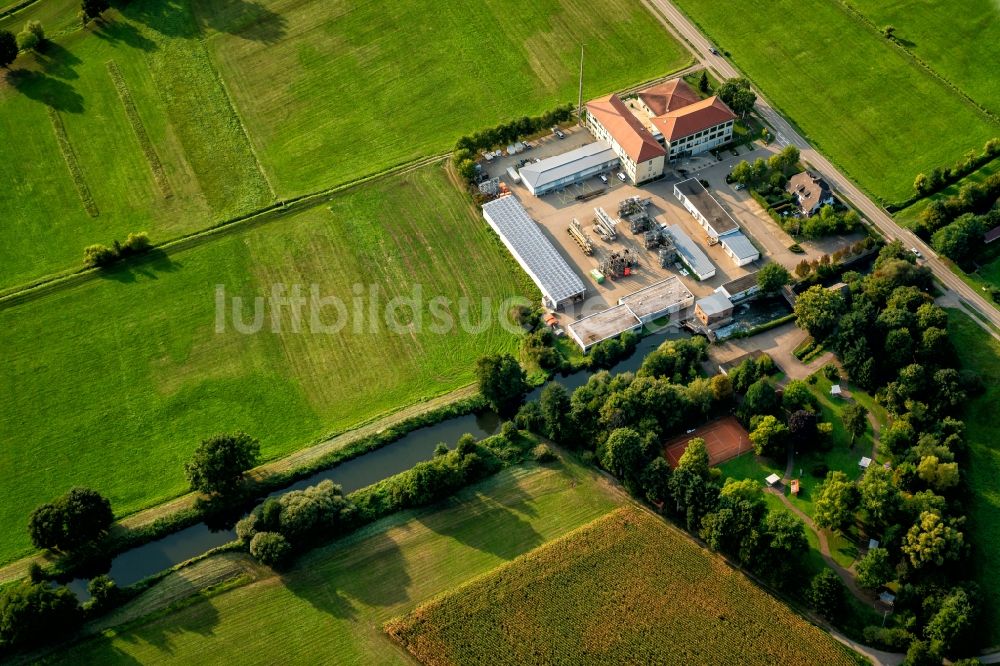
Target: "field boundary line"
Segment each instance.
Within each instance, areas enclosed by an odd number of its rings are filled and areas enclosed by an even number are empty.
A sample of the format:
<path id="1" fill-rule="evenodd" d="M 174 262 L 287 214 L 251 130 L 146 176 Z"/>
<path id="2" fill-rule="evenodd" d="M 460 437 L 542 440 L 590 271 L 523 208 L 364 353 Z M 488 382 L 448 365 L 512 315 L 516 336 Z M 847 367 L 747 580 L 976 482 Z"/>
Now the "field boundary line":
<path id="1" fill-rule="evenodd" d="M 234 233 L 244 228 L 253 228 L 312 207 L 354 188 L 376 181 L 401 175 L 446 159 L 449 154 L 438 154 L 395 165 L 384 171 L 360 177 L 320 191 L 300 195 L 291 199 L 276 202 L 265 207 L 218 223 L 209 227 L 153 245 L 151 249 L 161 250 L 170 255 L 196 247 L 214 238 Z M 36 300 L 50 294 L 85 283 L 100 277 L 103 269 L 82 267 L 78 269 L 43 277 L 28 285 L 16 286 L 0 293 L 0 310 Z M 139 265 L 147 259 L 141 255 L 118 266 Z"/>
<path id="2" fill-rule="evenodd" d="M 955 83 L 937 71 L 927 62 L 895 39 L 885 37 L 876 24 L 865 14 L 846 0 L 837 0 L 844 10 L 876 33 L 879 37 L 888 41 L 896 48 L 903 52 L 907 57 L 950 88 L 995 124 L 1000 124 L 1000 119 L 992 112 L 963 90 Z"/>
<path id="3" fill-rule="evenodd" d="M 52 106 L 47 106 L 48 115 L 55 135 L 60 152 L 69 171 L 82 204 L 90 217 L 97 217 L 99 212 L 82 172 L 60 114 Z"/>
<path id="4" fill-rule="evenodd" d="M 167 178 L 161 161 L 155 150 L 151 140 L 139 114 L 120 68 L 114 60 L 108 60 L 106 66 L 110 77 L 115 87 L 127 117 L 157 184 L 164 198 L 169 198 L 173 196 L 172 190 Z"/>

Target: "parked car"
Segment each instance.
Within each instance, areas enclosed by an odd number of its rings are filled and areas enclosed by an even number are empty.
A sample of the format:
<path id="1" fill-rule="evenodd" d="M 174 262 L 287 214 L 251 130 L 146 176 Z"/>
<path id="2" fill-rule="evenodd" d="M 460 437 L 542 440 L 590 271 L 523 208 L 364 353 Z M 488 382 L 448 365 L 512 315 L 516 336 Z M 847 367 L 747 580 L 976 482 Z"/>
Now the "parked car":
<path id="1" fill-rule="evenodd" d="M 618 172 L 617 176 L 620 181 L 624 183 L 627 182 L 627 178 L 623 172 Z"/>
<path id="2" fill-rule="evenodd" d="M 913 255 L 919 259 L 922 259 L 923 257 L 922 253 L 916 248 L 915 247 L 910 249 L 910 251 Z"/>
<path id="3" fill-rule="evenodd" d="M 606 185 L 609 183 L 607 175 L 603 174 L 600 174 L 600 178 L 602 182 Z"/>
<path id="4" fill-rule="evenodd" d="M 565 134 L 560 130 L 558 129 L 557 128 L 555 132 L 558 139 L 565 139 Z"/>
<path id="5" fill-rule="evenodd" d="M 734 185 L 734 190 L 739 191 L 745 189 L 745 185 L 742 183 L 738 183 Z"/>

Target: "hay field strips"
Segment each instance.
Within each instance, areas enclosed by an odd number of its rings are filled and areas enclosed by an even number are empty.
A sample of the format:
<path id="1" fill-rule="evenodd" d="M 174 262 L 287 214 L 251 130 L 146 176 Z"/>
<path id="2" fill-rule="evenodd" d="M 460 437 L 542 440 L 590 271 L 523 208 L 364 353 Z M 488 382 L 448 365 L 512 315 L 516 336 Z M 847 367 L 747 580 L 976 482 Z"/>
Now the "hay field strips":
<path id="1" fill-rule="evenodd" d="M 746 664 L 800 663 L 857 664 L 860 660 L 845 647 L 764 592 L 738 572 L 648 512 L 629 505 L 419 608 L 407 616 L 388 623 L 385 628 L 423 664 L 625 663 Z"/>
<path id="2" fill-rule="evenodd" d="M 888 203 L 909 199 L 916 173 L 954 164 L 970 149 L 980 151 L 986 140 L 1000 133 L 998 123 L 883 37 L 875 27 L 850 12 L 839 0 L 780 0 L 752 3 L 752 11 L 733 11 L 733 4 L 704 0 L 678 0 L 676 4 L 721 48 L 802 131 L 804 135 L 870 193 Z M 995 110 L 1000 104 L 994 67 L 997 17 L 996 3 L 985 0 L 964 3 L 958 13 L 947 3 L 893 2 L 890 9 L 875 11 L 876 0 L 853 2 L 877 24 L 894 23 L 901 38 L 911 40 L 915 52 L 981 105 Z M 978 28 L 992 20 L 993 26 L 986 31 Z"/>
<path id="3" fill-rule="evenodd" d="M 447 152 L 459 136 L 516 116 L 535 114 L 576 98 L 578 43 L 585 41 L 592 64 L 585 91 L 589 96 L 659 76 L 685 65 L 689 56 L 639 3 L 611 0 L 596 7 L 584 0 L 549 0 L 528 5 L 510 0 L 460 0 L 431 8 L 423 1 L 331 3 L 314 0 L 275 0 L 262 4 L 231 0 L 135 0 L 107 13 L 107 21 L 82 30 L 62 18 L 76 15 L 78 4 L 69 0 L 39 0 L 24 10 L 0 20 L 0 26 L 18 31 L 25 20 L 39 18 L 58 36 L 43 53 L 22 55 L 0 82 L 0 180 L 9 185 L 0 201 L 0 291 L 79 266 L 84 245 L 124 238 L 129 231 L 148 231 L 155 243 L 185 235 L 297 195 L 324 190 L 429 155 Z M 65 127 L 66 142 L 59 142 L 48 115 L 54 112 Z"/>
<path id="4" fill-rule="evenodd" d="M 441 505 L 389 517 L 344 540 L 307 554 L 289 571 L 129 625 L 63 651 L 50 662 L 72 664 L 156 663 L 161 664 L 219 663 L 260 664 L 331 663 L 331 659 L 340 665 L 407 664 L 413 661 L 380 630 L 384 622 L 437 595 L 591 521 L 620 505 L 624 497 L 595 471 L 567 459 L 561 463 L 508 470 L 465 491 Z M 155 587 L 132 604 L 143 605 L 160 592 Z"/>
<path id="5" fill-rule="evenodd" d="M 336 196 L 331 203 L 170 256 L 153 256 L 149 261 L 111 271 L 103 278 L 0 312 L 0 347 L 5 351 L 0 386 L 4 415 L 0 422 L 0 473 L 18 481 L 0 487 L 0 561 L 25 553 L 29 546 L 24 525 L 33 507 L 75 484 L 86 484 L 107 495 L 120 515 L 184 492 L 183 464 L 203 436 L 242 428 L 260 438 L 267 459 L 289 453 L 328 433 L 472 382 L 472 368 L 479 354 L 517 350 L 518 336 L 504 330 L 496 318 L 480 333 L 467 333 L 458 326 L 444 335 L 425 324 L 420 331 L 391 332 L 379 315 L 373 332 L 364 317 L 359 333 L 352 323 L 335 335 L 311 330 L 307 310 L 299 333 L 293 332 L 288 307 L 281 310 L 281 332 L 272 332 L 270 322 L 252 336 L 237 332 L 228 316 L 224 334 L 216 333 L 216 284 L 226 285 L 227 295 L 245 297 L 241 321 L 251 323 L 253 298 L 270 295 L 273 284 L 318 286 L 321 297 L 336 295 L 353 308 L 354 284 L 363 284 L 366 308 L 369 284 L 378 285 L 382 305 L 421 284 L 426 311 L 432 297 L 471 298 L 470 322 L 479 323 L 481 296 L 498 302 L 515 295 L 535 297 L 534 287 L 438 164 L 392 179 L 382 179 Z"/>

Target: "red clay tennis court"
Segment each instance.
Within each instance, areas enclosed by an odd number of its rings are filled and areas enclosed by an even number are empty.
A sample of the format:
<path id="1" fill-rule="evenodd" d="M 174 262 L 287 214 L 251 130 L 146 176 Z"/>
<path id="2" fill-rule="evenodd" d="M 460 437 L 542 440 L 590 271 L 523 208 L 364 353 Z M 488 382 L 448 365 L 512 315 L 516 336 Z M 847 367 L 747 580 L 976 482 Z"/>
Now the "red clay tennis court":
<path id="1" fill-rule="evenodd" d="M 694 438 L 702 438 L 705 442 L 711 465 L 716 465 L 731 459 L 752 449 L 747 432 L 733 415 L 718 419 L 674 439 L 664 444 L 664 455 L 672 467 L 676 467 L 681 456 L 686 449 L 688 442 Z"/>

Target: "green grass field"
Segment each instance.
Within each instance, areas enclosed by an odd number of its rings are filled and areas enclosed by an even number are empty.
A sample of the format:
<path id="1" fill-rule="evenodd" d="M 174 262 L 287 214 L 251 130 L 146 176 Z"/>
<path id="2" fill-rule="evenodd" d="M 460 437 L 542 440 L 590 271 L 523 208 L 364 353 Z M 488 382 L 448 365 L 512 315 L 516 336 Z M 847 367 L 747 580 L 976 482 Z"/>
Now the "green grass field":
<path id="1" fill-rule="evenodd" d="M 970 149 L 980 150 L 987 139 L 997 134 L 1000 128 L 953 91 L 832 0 L 816 0 L 808 3 L 786 0 L 755 4 L 745 11 L 733 11 L 731 4 L 702 0 L 679 0 L 678 5 L 722 48 L 731 52 L 733 60 L 779 108 L 789 115 L 815 145 L 846 170 L 849 175 L 871 193 L 888 202 L 906 200 L 911 194 L 915 174 L 937 166 L 950 166 Z M 980 65 L 983 78 L 994 76 L 986 61 Z"/>
<path id="2" fill-rule="evenodd" d="M 0 181 L 5 183 L 5 196 L 0 197 L 0 289 L 29 281 L 38 276 L 82 265 L 82 250 L 88 244 L 122 239 L 131 231 L 147 231 L 156 243 L 259 208 L 273 199 L 202 42 L 193 38 L 199 31 L 183 0 L 172 3 L 170 12 L 159 12 L 153 0 L 137 0 L 125 7 L 126 16 L 110 11 L 106 22 L 52 41 L 41 55 L 22 55 L 0 81 Z M 141 123 L 161 164 L 172 195 L 166 199 L 154 178 L 108 70 L 108 60 L 116 63 L 133 100 Z M 89 215 L 60 148 L 50 116 L 54 111 L 65 128 L 72 158 L 99 214 Z M 48 2 L 39 0 L 39 12 Z"/>
<path id="3" fill-rule="evenodd" d="M 285 574 L 227 592 L 172 613 L 113 632 L 65 651 L 61 656 L 62 663 L 85 664 L 153 663 L 162 664 L 219 663 L 261 664 L 294 663 L 387 664 L 412 663 L 381 631 L 380 624 L 428 599 L 593 520 L 622 503 L 622 496 L 597 473 L 568 460 L 547 467 L 514 468 L 463 492 L 442 506 L 395 515 L 335 544 L 309 553 Z"/>
<path id="4" fill-rule="evenodd" d="M 422 664 L 620 663 L 751 664 L 790 663 L 857 664 L 857 656 L 701 547 L 657 517 L 635 507 L 625 507 L 421 607 L 386 627 Z"/>
<path id="5" fill-rule="evenodd" d="M 315 0 L 270 0 L 247 11 L 245 3 L 210 0 L 199 4 L 197 11 L 210 32 L 207 42 L 280 196 L 315 190 L 425 155 L 449 151 L 459 136 L 522 115 L 532 115 L 576 99 L 581 42 L 586 45 L 585 99 L 662 75 L 686 65 L 690 57 L 639 2 L 608 0 L 596 4 L 582 0 L 542 0 L 528 4 L 511 0 L 458 0 L 430 5 L 421 1 L 326 3 Z"/>
<path id="6" fill-rule="evenodd" d="M 995 0 L 965 0 L 958 11 L 949 3 L 937 3 L 920 0 L 895 0 L 889 3 L 878 0 L 851 0 L 852 4 L 879 27 L 892 24 L 896 29 L 895 35 L 905 47 L 979 103 L 994 113 L 1000 113 L 1000 80 L 995 76 L 996 44 L 1000 42 L 1000 7 Z"/>
<path id="7" fill-rule="evenodd" d="M 962 312 L 952 309 L 949 313 L 949 335 L 958 352 L 962 365 L 978 372 L 986 384 L 986 392 L 969 402 L 964 417 L 967 428 L 967 440 L 969 447 L 968 461 L 963 467 L 965 476 L 972 490 L 967 535 L 973 546 L 972 562 L 984 597 L 986 614 L 982 626 L 987 633 L 984 642 L 990 645 L 1000 645 L 1000 588 L 995 584 L 1000 576 L 1000 489 L 996 480 L 1000 477 L 1000 430 L 995 412 L 1000 396 L 1000 344 Z"/>
<path id="8" fill-rule="evenodd" d="M 501 327 L 499 313 L 476 334 L 460 325 L 460 298 L 470 298 L 466 321 L 477 326 L 486 296 L 497 311 L 503 298 L 534 293 L 532 285 L 439 165 L 356 188 L 323 205 L 248 231 L 219 238 L 194 249 L 111 272 L 103 278 L 0 312 L 0 339 L 5 365 L 0 381 L 4 418 L 0 420 L 0 472 L 18 480 L 0 489 L 0 562 L 27 551 L 26 521 L 31 509 L 76 484 L 89 485 L 110 497 L 119 515 L 147 506 L 186 490 L 182 466 L 202 437 L 239 428 L 260 437 L 266 459 L 286 454 L 332 431 L 472 382 L 474 360 L 484 353 L 517 350 L 519 337 Z M 274 284 L 301 285 L 307 298 L 314 283 L 321 297 L 339 296 L 345 304 L 347 323 L 340 333 L 314 332 L 307 307 L 296 334 L 288 307 L 279 312 L 280 333 L 271 332 L 271 310 L 259 309 L 266 322 L 259 334 L 241 334 L 228 316 L 224 333 L 216 333 L 216 285 L 225 285 L 228 294 L 245 297 L 241 320 L 251 325 L 253 298 L 270 296 Z M 377 301 L 380 314 L 395 295 L 411 297 L 417 287 L 423 290 L 420 327 L 405 306 L 396 310 L 401 329 L 392 332 L 380 315 L 354 317 L 356 293 L 366 312 Z M 455 326 L 439 334 L 429 301 L 439 295 L 452 300 Z M 334 324 L 338 314 L 328 305 L 319 323 Z M 370 284 L 379 290 L 376 300 L 370 299 Z"/>

